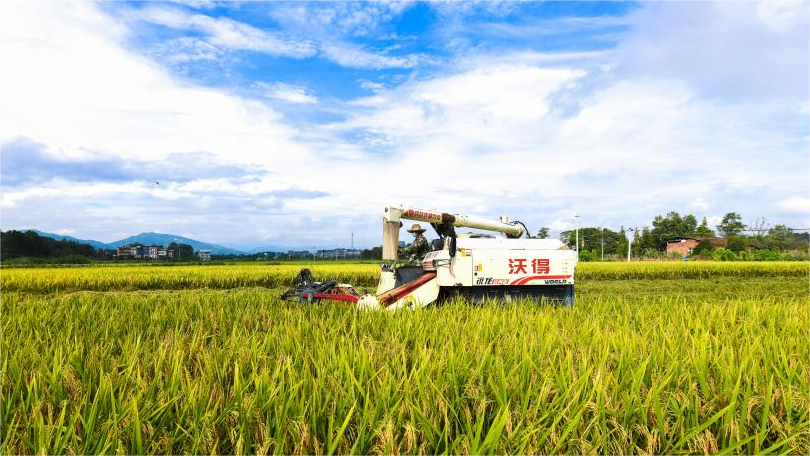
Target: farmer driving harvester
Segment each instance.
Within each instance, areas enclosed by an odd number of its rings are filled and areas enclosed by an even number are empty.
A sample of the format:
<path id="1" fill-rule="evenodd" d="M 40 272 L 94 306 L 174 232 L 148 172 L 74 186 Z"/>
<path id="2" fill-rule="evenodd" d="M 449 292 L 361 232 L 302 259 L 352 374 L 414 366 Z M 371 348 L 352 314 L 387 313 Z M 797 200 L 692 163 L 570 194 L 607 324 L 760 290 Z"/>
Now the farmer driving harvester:
<path id="1" fill-rule="evenodd" d="M 429 250 L 429 246 L 427 240 L 423 234 L 426 230 L 422 228 L 419 224 L 415 223 L 407 232 L 414 234 L 414 241 L 402 251 L 402 256 L 406 258 L 406 264 L 413 266 L 421 266 L 424 258 Z"/>

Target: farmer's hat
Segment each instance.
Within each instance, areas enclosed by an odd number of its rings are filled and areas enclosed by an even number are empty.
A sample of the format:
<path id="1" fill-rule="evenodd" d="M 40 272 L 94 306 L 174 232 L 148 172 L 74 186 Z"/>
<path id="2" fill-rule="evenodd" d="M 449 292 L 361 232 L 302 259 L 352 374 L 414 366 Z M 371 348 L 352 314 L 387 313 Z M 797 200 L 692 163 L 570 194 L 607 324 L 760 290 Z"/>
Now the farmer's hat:
<path id="1" fill-rule="evenodd" d="M 413 224 L 411 228 L 412 229 L 407 230 L 407 232 L 412 233 L 417 233 L 415 232 L 422 233 L 426 231 L 426 230 L 422 228 L 421 227 L 419 224 Z"/>

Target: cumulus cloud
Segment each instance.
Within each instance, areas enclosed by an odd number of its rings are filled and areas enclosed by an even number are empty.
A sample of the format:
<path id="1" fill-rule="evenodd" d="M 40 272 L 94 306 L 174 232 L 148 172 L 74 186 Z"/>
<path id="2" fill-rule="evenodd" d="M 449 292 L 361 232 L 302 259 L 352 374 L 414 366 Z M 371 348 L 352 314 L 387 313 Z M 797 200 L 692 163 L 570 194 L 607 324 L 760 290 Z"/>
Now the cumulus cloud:
<path id="1" fill-rule="evenodd" d="M 782 105 L 752 107 L 746 103 L 722 103 L 701 98 L 699 92 L 688 83 L 668 77 L 623 78 L 595 89 L 588 86 L 594 74 L 575 68 L 504 64 L 504 56 L 494 57 L 495 65 L 479 58 L 480 67 L 405 84 L 355 101 L 347 121 L 333 126 L 337 130 L 360 131 L 385 138 L 392 169 L 401 170 L 415 188 L 432 189 L 429 200 L 445 207 L 473 210 L 479 201 L 497 201 L 501 212 L 521 213 L 532 207 L 529 219 L 533 224 L 563 226 L 574 212 L 587 213 L 584 223 L 615 226 L 632 223 L 647 223 L 652 215 L 674 209 L 705 215 L 710 208 L 706 198 L 724 202 L 723 210 L 756 211 L 760 201 L 753 195 L 778 194 L 806 181 L 807 157 L 803 152 L 801 131 L 788 141 L 789 133 L 769 128 L 772 117 L 794 115 Z M 558 109 L 560 102 L 575 99 L 573 109 Z M 778 183 L 766 177 L 772 175 L 782 176 Z M 408 202 L 420 204 L 413 196 Z"/>
<path id="2" fill-rule="evenodd" d="M 221 195 L 208 195 L 182 186 L 212 181 L 219 188 L 233 186 L 240 195 L 240 204 L 219 203 L 220 216 L 249 205 L 250 198 L 300 186 L 297 176 L 315 161 L 308 146 L 294 139 L 298 132 L 268 105 L 215 89 L 192 85 L 172 78 L 163 68 L 125 48 L 126 29 L 91 3 L 80 3 L 67 8 L 41 2 L 6 2 L 0 19 L 0 58 L 4 63 L 2 70 L 0 121 L 4 127 L 0 133 L 3 197 L 3 226 L 49 229 L 84 226 L 95 237 L 105 237 L 106 220 L 122 218 L 121 229 L 150 229 L 196 222 L 203 204 L 234 199 Z M 155 188 L 153 181 L 163 179 L 172 185 Z M 289 195 L 278 206 L 292 199 Z"/>
<path id="3" fill-rule="evenodd" d="M 114 158 L 101 158 L 93 160 L 60 159 L 45 152 L 46 146 L 26 138 L 15 138 L 0 145 L 0 182 L 5 188 L 29 184 L 39 184 L 56 179 L 61 179 L 81 182 L 96 181 L 106 181 L 119 182 L 131 179 L 132 175 L 122 167 L 121 161 Z"/>
<path id="4" fill-rule="evenodd" d="M 188 182 L 204 179 L 226 179 L 239 181 L 248 178 L 258 179 L 268 174 L 266 170 L 219 162 L 213 154 L 202 152 L 176 153 L 170 154 L 160 161 L 145 161 L 134 158 L 124 158 L 91 152 L 86 152 L 83 156 L 70 158 L 62 156 L 58 151 L 48 151 L 46 145 L 19 136 L 1 144 L 2 152 L 0 156 L 0 183 L 7 187 L 14 186 L 51 183 L 56 180 L 72 182 L 121 182 L 159 183 Z"/>
<path id="5" fill-rule="evenodd" d="M 503 141 L 507 139 L 494 134 L 503 129 L 510 129 L 517 122 L 531 123 L 545 116 L 549 109 L 549 96 L 565 84 L 583 75 L 579 70 L 549 69 L 521 65 L 503 66 L 483 65 L 470 71 L 438 77 L 403 85 L 395 89 L 369 97 L 354 100 L 353 105 L 358 108 L 348 121 L 339 128 L 359 128 L 400 138 L 434 137 L 464 134 L 466 141 L 475 138 Z"/>
<path id="6" fill-rule="evenodd" d="M 256 163 L 270 168 L 307 160 L 308 149 L 293 139 L 297 131 L 284 121 L 281 115 L 265 104 L 221 91 L 176 80 L 158 65 L 126 49 L 122 43 L 125 33 L 117 30 L 115 19 L 99 13 L 91 3 L 83 3 L 71 8 L 61 8 L 41 2 L 12 2 L 3 9 L 0 55 L 4 63 L 0 95 L 4 101 L 0 114 L 4 126 L 0 140 L 23 136 L 60 150 L 67 156 L 80 155 L 82 149 L 123 156 L 159 160 L 170 154 L 185 151 L 206 151 L 229 160 Z M 39 24 L 37 30 L 31 29 L 30 24 Z"/>

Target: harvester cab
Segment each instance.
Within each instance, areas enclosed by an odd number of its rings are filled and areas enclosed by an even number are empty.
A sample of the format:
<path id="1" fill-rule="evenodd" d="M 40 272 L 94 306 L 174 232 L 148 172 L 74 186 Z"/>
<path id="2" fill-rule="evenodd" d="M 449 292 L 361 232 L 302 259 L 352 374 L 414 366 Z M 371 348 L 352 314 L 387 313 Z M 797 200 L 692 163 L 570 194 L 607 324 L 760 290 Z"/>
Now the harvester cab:
<path id="1" fill-rule="evenodd" d="M 457 296 L 476 302 L 495 300 L 508 302 L 517 299 L 528 299 L 574 306 L 574 276 L 577 260 L 575 253 L 559 240 L 528 238 L 525 226 L 520 222 L 510 222 L 506 216 L 497 221 L 436 211 L 394 206 L 389 206 L 384 209 L 382 224 L 383 236 L 381 273 L 376 293 L 357 297 L 352 287 L 341 284 L 340 292 L 334 294 L 328 285 L 334 281 L 315 283 L 309 278 L 309 284 L 298 283 L 295 288 L 282 295 L 284 299 L 302 301 L 304 296 L 315 296 L 332 299 L 323 295 L 333 294 L 338 300 L 354 302 L 363 309 L 394 309 L 422 307 Z M 403 219 L 430 223 L 439 236 L 420 266 L 407 266 L 400 264 L 398 256 L 399 234 Z M 458 226 L 500 233 L 502 235 L 456 234 Z M 349 287 L 351 294 L 343 292 Z"/>

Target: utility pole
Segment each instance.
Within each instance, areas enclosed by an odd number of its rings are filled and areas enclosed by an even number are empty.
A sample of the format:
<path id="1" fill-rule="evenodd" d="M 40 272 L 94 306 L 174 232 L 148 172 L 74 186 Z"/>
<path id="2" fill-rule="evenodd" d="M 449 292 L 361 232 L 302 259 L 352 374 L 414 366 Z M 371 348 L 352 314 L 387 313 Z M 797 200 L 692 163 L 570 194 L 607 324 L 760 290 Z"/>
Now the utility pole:
<path id="1" fill-rule="evenodd" d="M 353 233 L 352 231 L 351 234 L 351 250 L 354 250 Z"/>
<path id="2" fill-rule="evenodd" d="M 633 238 L 632 234 L 631 234 L 628 239 L 628 246 L 627 261 L 630 262 L 631 260 L 631 247 Z M 634 228 L 628 228 L 628 232 L 632 233 L 635 231 Z"/>
<path id="3" fill-rule="evenodd" d="M 601 261 L 604 261 L 604 227 L 602 227 L 601 230 Z"/>
<path id="4" fill-rule="evenodd" d="M 580 249 L 578 233 L 579 225 L 579 219 L 580 215 L 576 212 L 574 215 L 576 222 L 576 227 L 575 236 L 577 261 L 579 261 L 580 257 Z"/>

